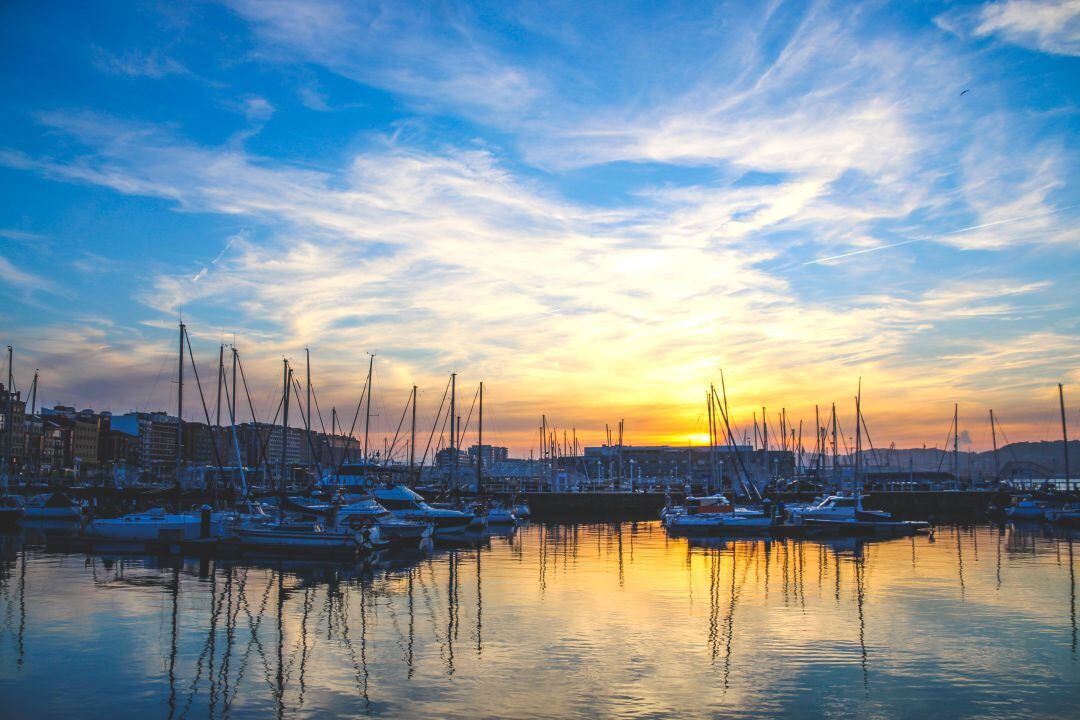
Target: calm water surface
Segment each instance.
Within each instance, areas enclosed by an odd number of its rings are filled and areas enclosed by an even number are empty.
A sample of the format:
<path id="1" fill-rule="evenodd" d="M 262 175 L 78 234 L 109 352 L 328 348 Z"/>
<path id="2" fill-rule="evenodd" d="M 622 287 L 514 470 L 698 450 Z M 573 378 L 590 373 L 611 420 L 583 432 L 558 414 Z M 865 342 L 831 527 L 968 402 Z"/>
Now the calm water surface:
<path id="1" fill-rule="evenodd" d="M 148 718 L 365 716 L 422 717 L 639 717 L 682 716 L 1080 717 L 1080 655 L 1077 648 L 1076 577 L 1080 538 L 1019 526 L 940 527 L 934 536 L 878 542 L 733 541 L 702 544 L 668 537 L 656 522 L 580 525 L 534 524 L 474 547 L 385 555 L 354 566 L 183 560 L 60 553 L 36 531 L 0 537 L 0 718 Z"/>

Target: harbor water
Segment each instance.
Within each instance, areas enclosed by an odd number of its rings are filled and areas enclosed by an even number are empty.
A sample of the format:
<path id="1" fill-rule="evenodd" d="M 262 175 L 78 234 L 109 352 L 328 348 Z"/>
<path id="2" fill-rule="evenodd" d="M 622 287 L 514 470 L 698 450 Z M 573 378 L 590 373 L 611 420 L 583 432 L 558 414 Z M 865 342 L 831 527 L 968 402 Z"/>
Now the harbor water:
<path id="1" fill-rule="evenodd" d="M 1077 629 L 1077 571 L 1080 537 L 1032 525 L 939 526 L 933 535 L 881 541 L 693 540 L 669 537 L 657 521 L 598 524 L 531 524 L 473 545 L 378 554 L 356 564 L 178 558 L 69 552 L 36 527 L 0 537 L 0 718 L 237 718 L 353 716 L 481 718 L 496 717 L 1080 717 L 1080 653 Z"/>

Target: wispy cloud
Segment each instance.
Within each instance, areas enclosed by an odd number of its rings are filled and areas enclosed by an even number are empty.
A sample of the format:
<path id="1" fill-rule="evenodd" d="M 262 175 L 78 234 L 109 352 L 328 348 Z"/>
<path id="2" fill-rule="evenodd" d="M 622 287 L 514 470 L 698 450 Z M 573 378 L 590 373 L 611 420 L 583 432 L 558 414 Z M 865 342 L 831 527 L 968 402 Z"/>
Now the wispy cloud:
<path id="1" fill-rule="evenodd" d="M 484 43 L 465 6 L 430 6 L 389 2 L 349 3 L 332 0 L 278 0 L 271 2 L 232 0 L 230 6 L 253 25 L 264 44 L 263 52 L 271 58 L 312 60 L 352 79 L 401 93 L 415 102 L 468 109 L 473 113 L 508 113 L 524 111 L 538 95 L 540 79 Z"/>
<path id="2" fill-rule="evenodd" d="M 96 48 L 94 62 L 96 67 L 104 72 L 129 77 L 142 77 L 157 79 L 175 75 L 189 75 L 189 71 L 182 63 L 158 50 L 145 51 L 133 50 L 117 55 L 101 48 Z"/>

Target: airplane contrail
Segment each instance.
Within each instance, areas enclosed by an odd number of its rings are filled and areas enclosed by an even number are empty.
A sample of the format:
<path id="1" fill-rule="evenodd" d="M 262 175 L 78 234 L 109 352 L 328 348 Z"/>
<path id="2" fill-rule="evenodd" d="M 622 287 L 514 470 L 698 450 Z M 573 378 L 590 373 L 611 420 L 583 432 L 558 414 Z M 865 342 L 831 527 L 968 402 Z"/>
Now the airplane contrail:
<path id="1" fill-rule="evenodd" d="M 916 238 L 894 243 L 867 248 L 827 257 L 820 258 L 802 263 L 803 266 L 822 263 L 829 261 L 904 245 L 962 233 L 985 228 L 1058 213 L 1080 206 L 1080 203 L 1056 209 L 1045 212 L 996 221 L 968 227 L 922 238 Z"/>

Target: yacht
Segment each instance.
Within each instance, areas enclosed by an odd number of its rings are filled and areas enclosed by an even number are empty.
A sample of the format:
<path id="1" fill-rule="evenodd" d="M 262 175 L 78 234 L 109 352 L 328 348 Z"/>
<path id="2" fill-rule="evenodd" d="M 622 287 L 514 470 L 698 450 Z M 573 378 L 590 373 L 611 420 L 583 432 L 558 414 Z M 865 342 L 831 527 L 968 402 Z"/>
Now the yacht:
<path id="1" fill-rule="evenodd" d="M 376 489 L 374 495 L 379 504 L 386 508 L 398 519 L 429 523 L 433 526 L 435 537 L 463 533 L 470 530 L 482 530 L 486 523 L 484 518 L 457 510 L 433 507 L 426 502 L 423 497 L 403 485 L 397 485 L 393 487 Z"/>
<path id="2" fill-rule="evenodd" d="M 372 497 L 366 497 L 338 507 L 338 519 L 341 524 L 356 528 L 371 524 L 376 524 L 383 538 L 390 543 L 402 543 L 419 542 L 431 537 L 434 527 L 432 523 L 425 521 L 412 520 L 396 517 L 382 505 Z"/>
<path id="3" fill-rule="evenodd" d="M 163 508 L 155 508 L 142 513 L 133 513 L 116 518 L 96 519 L 89 522 L 83 530 L 83 534 L 89 538 L 137 542 L 169 542 L 200 539 L 202 531 L 202 520 L 198 515 L 176 514 L 167 514 Z M 211 520 L 211 537 L 219 534 L 220 526 Z"/>
<path id="4" fill-rule="evenodd" d="M 1066 505 L 1059 508 L 1049 508 L 1045 510 L 1045 518 L 1050 522 L 1059 525 L 1074 527 L 1080 527 L 1080 505 Z"/>
<path id="5" fill-rule="evenodd" d="M 328 528 L 318 522 L 283 521 L 254 526 L 241 526 L 233 529 L 230 534 L 242 549 L 278 553 L 297 552 L 301 553 L 318 552 L 333 554 L 352 554 L 373 550 L 386 545 L 381 536 L 377 526 L 371 525 L 361 528 L 340 527 Z"/>
<path id="6" fill-rule="evenodd" d="M 703 513 L 680 513 L 671 515 L 666 522 L 667 529 L 673 532 L 687 534 L 754 533 L 768 532 L 774 521 L 764 513 L 746 510 L 733 510 L 729 512 Z"/>
<path id="7" fill-rule="evenodd" d="M 687 515 L 699 513 L 725 513 L 734 511 L 734 506 L 724 495 L 717 493 L 712 495 L 700 496 L 686 496 L 683 506 L 671 504 L 669 495 L 669 501 L 659 513 L 659 517 L 666 525 L 671 517 L 678 515 Z"/>
<path id="8" fill-rule="evenodd" d="M 1025 520 L 1036 521 L 1043 520 L 1046 516 L 1046 504 L 1044 501 L 1031 499 L 1023 499 L 1016 502 L 1008 507 L 1004 510 L 1006 517 L 1013 520 Z"/>
<path id="9" fill-rule="evenodd" d="M 826 497 L 817 503 L 802 507 L 792 507 L 788 509 L 788 520 L 794 524 L 800 524 L 810 521 L 888 521 L 892 519 L 890 514 L 880 511 L 866 510 L 862 508 L 861 496 L 852 497 L 836 495 Z"/>
<path id="10" fill-rule="evenodd" d="M 857 494 L 853 497 L 835 495 L 826 497 L 818 503 L 803 507 L 795 507 L 787 509 L 786 518 L 788 526 L 807 533 L 816 535 L 825 534 L 864 536 L 884 536 L 909 535 L 928 528 L 929 523 L 918 521 L 897 521 L 887 512 L 863 509 L 861 495 Z"/>
<path id="11" fill-rule="evenodd" d="M 772 519 L 764 513 L 759 511 L 737 508 L 721 493 L 707 496 L 687 497 L 685 506 L 667 506 L 661 515 L 664 524 L 670 531 L 686 534 L 708 534 L 750 532 L 750 533 L 767 531 L 773 523 Z"/>

